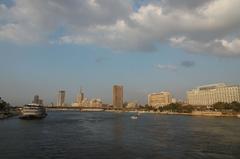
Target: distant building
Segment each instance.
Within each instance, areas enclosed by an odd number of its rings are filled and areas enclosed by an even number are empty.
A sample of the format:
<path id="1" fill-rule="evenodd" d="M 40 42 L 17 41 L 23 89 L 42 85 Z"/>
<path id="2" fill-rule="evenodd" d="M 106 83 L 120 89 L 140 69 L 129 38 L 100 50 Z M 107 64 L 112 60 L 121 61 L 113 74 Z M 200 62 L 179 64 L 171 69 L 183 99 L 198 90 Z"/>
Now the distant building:
<path id="1" fill-rule="evenodd" d="M 64 106 L 65 100 L 65 96 L 66 94 L 64 90 L 60 90 L 58 93 L 57 106 Z"/>
<path id="2" fill-rule="evenodd" d="M 118 85 L 114 85 L 113 88 L 113 104 L 114 108 L 123 108 L 123 86 Z"/>
<path id="3" fill-rule="evenodd" d="M 91 101 L 90 99 L 89 106 L 92 107 L 102 107 L 102 103 L 101 99 L 92 99 Z"/>
<path id="4" fill-rule="evenodd" d="M 72 103 L 71 107 L 72 106 L 75 107 L 79 107 L 79 103 Z"/>
<path id="5" fill-rule="evenodd" d="M 137 106 L 138 106 L 136 102 L 129 102 L 126 107 L 127 108 L 137 108 Z"/>
<path id="6" fill-rule="evenodd" d="M 90 103 L 89 105 L 89 100 L 86 98 L 84 98 L 81 104 L 82 107 L 89 107 Z"/>
<path id="7" fill-rule="evenodd" d="M 39 104 L 39 95 L 35 95 L 33 100 L 32 103 L 37 104 Z"/>
<path id="8" fill-rule="evenodd" d="M 41 99 L 39 99 L 39 103 L 37 104 L 42 105 L 43 105 L 43 100 Z"/>
<path id="9" fill-rule="evenodd" d="M 189 91 L 187 91 L 187 98 L 188 104 L 193 105 L 201 105 L 208 106 L 218 102 L 222 102 L 229 103 L 234 102 L 232 101 L 240 102 L 240 86 L 238 85 L 227 85 L 224 83 L 216 83 L 218 84 L 213 84 L 201 86 L 198 87 Z"/>
<path id="10" fill-rule="evenodd" d="M 158 93 L 152 93 L 148 95 L 148 105 L 156 108 L 164 106 L 169 104 L 172 103 L 172 97 L 170 93 L 168 92 L 160 92 Z"/>
<path id="11" fill-rule="evenodd" d="M 39 95 L 35 95 L 33 100 L 32 103 L 36 104 L 43 105 L 43 100 L 39 98 Z"/>
<path id="12" fill-rule="evenodd" d="M 77 102 L 79 105 L 80 107 L 84 99 L 84 94 L 81 89 L 80 92 L 78 96 L 77 97 Z"/>
<path id="13" fill-rule="evenodd" d="M 172 102 L 170 103 L 177 103 L 177 99 L 176 98 L 172 98 Z"/>

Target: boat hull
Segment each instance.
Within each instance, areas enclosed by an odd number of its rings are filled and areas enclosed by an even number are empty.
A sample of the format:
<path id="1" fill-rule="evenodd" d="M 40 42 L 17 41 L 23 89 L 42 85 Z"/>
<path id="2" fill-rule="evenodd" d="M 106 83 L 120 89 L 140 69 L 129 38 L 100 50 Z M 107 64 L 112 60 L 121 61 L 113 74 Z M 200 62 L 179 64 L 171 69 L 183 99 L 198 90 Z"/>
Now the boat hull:
<path id="1" fill-rule="evenodd" d="M 44 115 L 39 116 L 35 115 L 22 115 L 18 118 L 24 120 L 29 120 L 42 119 L 46 117 L 48 115 L 46 114 Z"/>

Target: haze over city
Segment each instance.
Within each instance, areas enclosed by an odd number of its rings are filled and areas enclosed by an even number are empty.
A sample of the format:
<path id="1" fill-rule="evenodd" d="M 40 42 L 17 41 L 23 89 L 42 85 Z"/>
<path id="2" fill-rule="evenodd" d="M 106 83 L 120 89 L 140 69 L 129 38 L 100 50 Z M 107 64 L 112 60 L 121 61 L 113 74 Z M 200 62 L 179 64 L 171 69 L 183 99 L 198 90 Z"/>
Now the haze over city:
<path id="1" fill-rule="evenodd" d="M 113 1 L 109 0 L 47 0 L 43 1 L 35 0 L 0 0 L 0 53 L 1 57 L 0 68 L 0 96 L 14 105 L 19 105 L 29 103 L 35 94 L 39 94 L 46 104 L 57 101 L 57 92 L 62 89 L 66 90 L 66 102 L 70 104 L 75 98 L 81 86 L 87 98 L 101 98 L 104 103 L 112 103 L 112 85 L 117 84 L 124 85 L 124 101 L 136 101 L 145 104 L 147 100 L 147 94 L 153 92 L 170 91 L 175 98 L 184 100 L 186 96 L 186 91 L 200 85 L 222 82 L 233 84 L 240 84 L 240 64 L 239 60 L 240 54 L 240 17 L 240 0 L 190 0 L 133 0 L 125 1 L 117 0 Z"/>

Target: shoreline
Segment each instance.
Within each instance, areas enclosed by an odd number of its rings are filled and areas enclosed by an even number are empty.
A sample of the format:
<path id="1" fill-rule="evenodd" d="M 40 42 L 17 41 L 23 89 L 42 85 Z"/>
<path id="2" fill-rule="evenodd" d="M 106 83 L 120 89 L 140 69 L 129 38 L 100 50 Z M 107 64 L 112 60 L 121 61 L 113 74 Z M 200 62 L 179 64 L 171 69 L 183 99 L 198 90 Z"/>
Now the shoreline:
<path id="1" fill-rule="evenodd" d="M 112 110 L 110 111 L 105 111 L 107 112 L 111 112 L 122 113 L 126 112 L 131 113 L 135 113 L 139 112 L 141 114 L 151 114 L 168 115 L 177 115 L 194 116 L 199 116 L 216 117 L 236 117 L 240 118 L 240 113 L 225 113 L 221 112 L 205 111 L 193 111 L 192 113 L 188 113 L 172 112 L 162 112 L 146 111 L 116 111 Z"/>

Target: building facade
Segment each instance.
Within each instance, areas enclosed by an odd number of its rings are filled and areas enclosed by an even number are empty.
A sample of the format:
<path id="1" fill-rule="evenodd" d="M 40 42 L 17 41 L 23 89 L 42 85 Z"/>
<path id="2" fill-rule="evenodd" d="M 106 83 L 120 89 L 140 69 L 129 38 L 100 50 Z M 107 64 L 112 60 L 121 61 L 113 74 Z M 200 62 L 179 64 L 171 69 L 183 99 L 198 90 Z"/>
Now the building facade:
<path id="1" fill-rule="evenodd" d="M 129 102 L 126 107 L 126 108 L 133 109 L 138 107 L 138 106 L 136 102 Z"/>
<path id="2" fill-rule="evenodd" d="M 123 108 L 123 86 L 118 85 L 114 85 L 113 88 L 113 107 L 116 108 Z"/>
<path id="3" fill-rule="evenodd" d="M 90 107 L 94 107 L 97 108 L 95 107 L 101 108 L 102 106 L 102 100 L 100 99 L 92 99 L 93 100 L 90 100 L 89 105 Z"/>
<path id="4" fill-rule="evenodd" d="M 168 105 L 168 104 L 172 103 L 172 97 L 171 93 L 167 92 L 160 92 L 158 93 L 152 93 L 148 95 L 148 105 L 156 108 Z"/>
<path id="5" fill-rule="evenodd" d="M 66 105 L 64 104 L 65 102 L 65 98 L 66 92 L 64 90 L 60 90 L 58 93 L 57 106 L 62 106 Z"/>
<path id="6" fill-rule="evenodd" d="M 188 104 L 193 105 L 200 105 L 209 106 L 215 103 L 220 102 L 230 103 L 234 101 L 239 102 L 240 102 L 240 86 L 238 85 L 227 85 L 224 83 L 218 83 L 216 84 L 215 84 L 200 86 L 187 92 L 187 98 Z"/>

